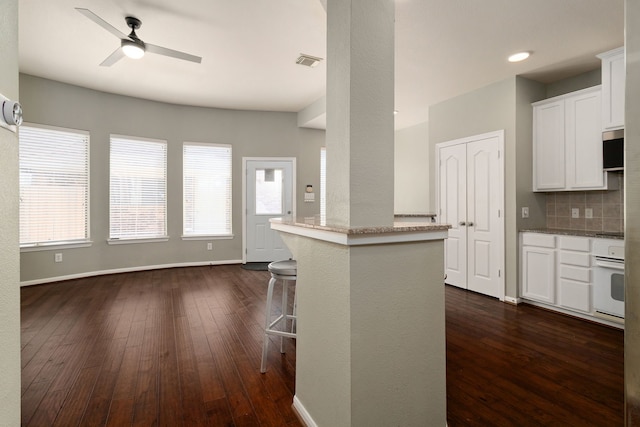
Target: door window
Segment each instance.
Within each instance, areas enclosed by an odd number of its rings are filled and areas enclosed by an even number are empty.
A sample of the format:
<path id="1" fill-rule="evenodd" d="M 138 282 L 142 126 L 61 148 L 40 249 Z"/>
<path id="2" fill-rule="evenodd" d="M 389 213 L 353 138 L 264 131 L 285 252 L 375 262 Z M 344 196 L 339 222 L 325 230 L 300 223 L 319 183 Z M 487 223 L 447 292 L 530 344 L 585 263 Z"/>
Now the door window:
<path id="1" fill-rule="evenodd" d="M 255 215 L 283 215 L 283 170 L 271 168 L 269 169 L 256 169 L 255 178 Z"/>

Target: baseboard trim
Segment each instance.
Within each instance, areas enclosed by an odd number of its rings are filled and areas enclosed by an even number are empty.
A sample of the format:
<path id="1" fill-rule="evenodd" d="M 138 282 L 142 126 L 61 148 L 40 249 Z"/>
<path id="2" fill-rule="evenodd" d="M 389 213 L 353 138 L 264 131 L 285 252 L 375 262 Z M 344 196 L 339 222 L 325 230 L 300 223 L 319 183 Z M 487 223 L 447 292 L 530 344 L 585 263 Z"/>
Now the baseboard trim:
<path id="1" fill-rule="evenodd" d="M 199 266 L 237 264 L 241 264 L 243 260 L 222 260 L 218 261 L 210 261 L 190 262 L 153 265 L 131 267 L 96 271 L 86 272 L 62 276 L 52 277 L 20 282 L 21 287 L 55 282 L 89 277 L 112 274 L 131 272 L 170 268 Z"/>
<path id="2" fill-rule="evenodd" d="M 520 298 L 505 296 L 504 301 L 505 299 L 505 302 L 516 305 L 520 304 L 522 301 Z"/>
<path id="3" fill-rule="evenodd" d="M 295 395 L 294 395 L 292 408 L 293 407 L 294 411 L 302 423 L 307 427 L 318 427 L 317 425 L 300 401 Z"/>

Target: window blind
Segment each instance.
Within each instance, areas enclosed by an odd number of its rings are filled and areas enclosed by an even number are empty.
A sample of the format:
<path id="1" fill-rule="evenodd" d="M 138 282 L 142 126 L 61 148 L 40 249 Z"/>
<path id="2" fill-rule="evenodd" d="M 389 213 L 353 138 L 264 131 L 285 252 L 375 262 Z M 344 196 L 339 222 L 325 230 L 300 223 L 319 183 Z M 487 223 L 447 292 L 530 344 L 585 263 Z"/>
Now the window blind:
<path id="1" fill-rule="evenodd" d="M 166 216 L 167 209 L 166 196 L 166 183 L 167 145 L 165 141 L 141 139 L 131 137 L 111 135 L 110 142 L 110 239 L 137 239 L 167 237 Z"/>
<path id="2" fill-rule="evenodd" d="M 231 145 L 196 143 L 183 143 L 183 236 L 228 236 L 232 234 L 232 150 Z"/>
<path id="3" fill-rule="evenodd" d="M 326 220 L 326 148 L 322 146 L 320 156 L 320 215 L 322 221 Z"/>
<path id="4" fill-rule="evenodd" d="M 88 240 L 89 148 L 89 136 L 87 132 L 68 129 L 23 125 L 19 130 L 19 149 L 20 223 L 19 227 L 20 245 L 24 247 L 44 244 L 69 243 Z"/>

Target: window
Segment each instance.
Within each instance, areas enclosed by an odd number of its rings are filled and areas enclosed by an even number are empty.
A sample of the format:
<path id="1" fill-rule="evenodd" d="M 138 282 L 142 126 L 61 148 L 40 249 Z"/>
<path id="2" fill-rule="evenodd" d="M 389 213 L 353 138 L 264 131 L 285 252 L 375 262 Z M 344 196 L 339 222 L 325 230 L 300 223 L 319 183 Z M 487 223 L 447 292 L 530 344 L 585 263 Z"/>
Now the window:
<path id="1" fill-rule="evenodd" d="M 320 215 L 321 221 L 326 221 L 326 148 L 322 146 L 320 156 Z"/>
<path id="2" fill-rule="evenodd" d="M 232 149 L 230 145 L 207 144 L 201 143 L 183 143 L 183 237 L 214 236 L 231 236 L 232 232 Z"/>
<path id="3" fill-rule="evenodd" d="M 89 236 L 88 218 L 89 182 L 89 133 L 82 131 L 33 125 L 23 125 L 19 130 L 19 149 L 20 221 L 19 230 L 21 247 L 35 247 L 44 245 L 67 244 L 88 242 Z"/>
<path id="4" fill-rule="evenodd" d="M 144 239 L 167 238 L 166 217 L 167 208 L 166 197 L 166 180 L 167 146 L 166 142 L 148 139 L 111 135 L 110 146 L 110 239 Z"/>

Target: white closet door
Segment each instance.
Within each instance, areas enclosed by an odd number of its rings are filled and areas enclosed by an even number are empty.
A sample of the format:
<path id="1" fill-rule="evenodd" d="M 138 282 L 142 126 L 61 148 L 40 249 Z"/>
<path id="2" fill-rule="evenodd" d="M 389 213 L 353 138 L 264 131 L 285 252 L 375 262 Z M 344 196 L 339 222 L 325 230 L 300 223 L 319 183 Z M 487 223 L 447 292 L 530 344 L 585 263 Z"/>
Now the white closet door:
<path id="1" fill-rule="evenodd" d="M 440 148 L 440 222 L 451 224 L 452 228 L 448 231 L 448 237 L 445 241 L 445 273 L 447 277 L 445 283 L 463 288 L 467 288 L 467 241 L 466 218 L 467 203 L 466 192 L 466 148 L 464 144 Z"/>
<path id="2" fill-rule="evenodd" d="M 504 298 L 504 280 L 501 273 L 504 268 L 504 233 L 503 202 L 504 186 L 503 165 L 501 154 L 503 137 L 501 133 L 492 133 L 445 143 L 438 147 L 439 159 L 439 203 L 440 221 L 452 225 L 445 243 L 445 283 L 499 298 Z"/>
<path id="3" fill-rule="evenodd" d="M 501 283 L 498 276 L 499 269 L 500 237 L 499 227 L 501 226 L 500 209 L 501 197 L 499 185 L 501 181 L 500 172 L 499 145 L 498 137 L 467 143 L 467 235 L 468 243 L 467 250 L 468 262 L 467 289 L 499 298 L 502 294 Z"/>

